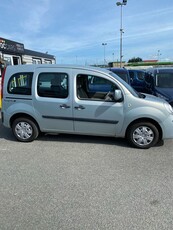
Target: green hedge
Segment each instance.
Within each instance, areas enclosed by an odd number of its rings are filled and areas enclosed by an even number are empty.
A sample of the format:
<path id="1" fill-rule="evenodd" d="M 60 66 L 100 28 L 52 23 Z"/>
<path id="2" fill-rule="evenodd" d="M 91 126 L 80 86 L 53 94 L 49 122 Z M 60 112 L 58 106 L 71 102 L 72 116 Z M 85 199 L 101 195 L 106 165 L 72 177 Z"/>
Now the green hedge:
<path id="1" fill-rule="evenodd" d="M 165 65 L 163 66 L 168 65 L 173 65 L 173 62 L 152 62 L 154 63 L 150 62 L 139 62 L 137 63 L 128 63 L 124 65 L 127 66 L 152 66 L 150 65 L 154 66 Z"/>

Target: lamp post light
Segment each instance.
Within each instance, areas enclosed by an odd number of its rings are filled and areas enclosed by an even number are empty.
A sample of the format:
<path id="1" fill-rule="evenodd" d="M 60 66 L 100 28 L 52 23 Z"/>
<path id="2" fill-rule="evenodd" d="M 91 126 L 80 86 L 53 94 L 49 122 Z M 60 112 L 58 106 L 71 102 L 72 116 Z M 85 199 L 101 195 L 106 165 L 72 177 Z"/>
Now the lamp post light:
<path id="1" fill-rule="evenodd" d="M 123 0 L 123 2 L 117 2 L 116 4 L 117 6 L 121 6 L 121 10 L 120 23 L 120 67 L 122 67 L 122 60 L 123 56 L 122 51 L 122 37 L 124 32 L 122 26 L 122 7 L 126 5 L 127 4 L 127 0 Z"/>
<path id="2" fill-rule="evenodd" d="M 104 66 L 106 66 L 105 51 L 105 46 L 108 44 L 106 43 L 102 43 L 102 44 L 104 48 Z"/>

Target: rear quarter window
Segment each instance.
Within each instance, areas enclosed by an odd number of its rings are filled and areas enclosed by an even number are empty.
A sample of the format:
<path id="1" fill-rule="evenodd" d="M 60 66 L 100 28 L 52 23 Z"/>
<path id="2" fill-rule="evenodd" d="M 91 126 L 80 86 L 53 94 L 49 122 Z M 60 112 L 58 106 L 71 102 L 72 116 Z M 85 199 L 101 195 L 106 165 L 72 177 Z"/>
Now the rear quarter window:
<path id="1" fill-rule="evenodd" d="M 8 83 L 8 87 L 7 90 L 9 94 L 16 94 L 27 95 L 31 95 L 31 89 L 33 74 L 32 72 L 24 73 L 26 72 L 20 72 L 22 73 L 17 73 L 11 76 Z"/>

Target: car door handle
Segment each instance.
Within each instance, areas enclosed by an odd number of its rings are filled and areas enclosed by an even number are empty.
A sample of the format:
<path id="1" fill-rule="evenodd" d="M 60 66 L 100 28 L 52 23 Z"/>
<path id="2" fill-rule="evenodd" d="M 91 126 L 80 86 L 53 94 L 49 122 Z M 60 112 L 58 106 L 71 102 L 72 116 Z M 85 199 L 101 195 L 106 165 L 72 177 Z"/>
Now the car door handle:
<path id="1" fill-rule="evenodd" d="M 85 107 L 81 105 L 73 107 L 77 110 L 81 110 L 85 109 Z"/>
<path id="2" fill-rule="evenodd" d="M 60 108 L 65 109 L 69 108 L 71 107 L 65 104 L 61 104 L 60 107 Z"/>

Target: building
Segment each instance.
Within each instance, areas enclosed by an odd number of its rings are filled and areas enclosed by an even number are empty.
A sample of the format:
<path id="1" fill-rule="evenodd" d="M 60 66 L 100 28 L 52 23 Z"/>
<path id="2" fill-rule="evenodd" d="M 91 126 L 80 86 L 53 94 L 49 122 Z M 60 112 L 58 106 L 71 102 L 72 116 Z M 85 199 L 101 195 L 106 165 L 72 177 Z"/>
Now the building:
<path id="1" fill-rule="evenodd" d="M 56 63 L 56 60 L 54 56 L 49 54 L 45 53 L 38 52 L 26 49 L 25 50 L 24 44 L 6 39 L 0 37 L 0 59 L 1 63 L 5 63 L 5 65 L 9 65 L 28 64 L 43 64 L 47 63 L 52 64 Z"/>

